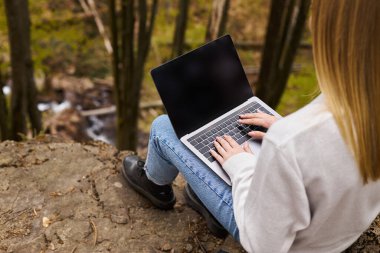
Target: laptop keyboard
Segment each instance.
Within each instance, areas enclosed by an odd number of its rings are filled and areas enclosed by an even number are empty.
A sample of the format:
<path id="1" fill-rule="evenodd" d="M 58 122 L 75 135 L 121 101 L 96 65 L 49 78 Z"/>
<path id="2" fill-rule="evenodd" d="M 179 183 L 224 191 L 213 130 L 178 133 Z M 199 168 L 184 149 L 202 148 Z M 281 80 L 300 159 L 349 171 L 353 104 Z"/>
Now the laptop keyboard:
<path id="1" fill-rule="evenodd" d="M 191 137 L 188 140 L 203 156 L 211 162 L 216 160 L 211 156 L 210 149 L 215 150 L 214 142 L 216 137 L 226 135 L 230 136 L 240 145 L 251 138 L 248 134 L 248 132 L 253 131 L 260 131 L 267 132 L 265 128 L 256 126 L 240 124 L 236 121 L 239 119 L 239 115 L 249 113 L 255 113 L 258 109 L 263 112 L 274 115 L 268 111 L 257 102 L 251 102 L 251 103 L 224 118 L 217 122 L 213 125 Z"/>

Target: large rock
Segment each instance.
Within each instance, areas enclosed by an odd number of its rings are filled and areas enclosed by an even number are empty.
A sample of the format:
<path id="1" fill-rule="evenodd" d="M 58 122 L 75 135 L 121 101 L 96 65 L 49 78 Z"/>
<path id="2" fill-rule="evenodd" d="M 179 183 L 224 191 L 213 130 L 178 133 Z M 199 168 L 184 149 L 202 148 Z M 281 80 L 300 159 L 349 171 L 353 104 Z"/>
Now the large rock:
<path id="1" fill-rule="evenodd" d="M 225 242 L 210 235 L 202 218 L 195 212 L 184 204 L 182 193 L 184 182 L 180 177 L 176 180 L 174 187 L 178 200 L 174 209 L 170 211 L 162 211 L 155 208 L 126 185 L 120 173 L 120 159 L 129 152 L 119 152 L 110 145 L 98 142 L 83 144 L 59 141 L 48 137 L 23 143 L 7 142 L 0 143 L 0 252 L 197 252 L 214 252 L 220 249 L 228 249 L 237 252 L 242 250 L 238 244 L 229 239 Z"/>
<path id="2" fill-rule="evenodd" d="M 49 137 L 22 143 L 8 142 L 0 143 L 0 252 L 173 252 L 216 252 L 221 249 L 230 252 L 243 252 L 241 247 L 230 237 L 225 240 L 216 239 L 208 231 L 202 218 L 196 213 L 185 205 L 182 193 L 184 182 L 180 177 L 175 181 L 174 188 L 178 200 L 174 209 L 170 211 L 162 211 L 155 208 L 126 185 L 120 173 L 121 158 L 129 152 L 119 152 L 111 146 L 100 142 L 92 142 L 84 144 L 66 142 Z M 380 252 L 380 221 L 379 217 L 347 252 Z"/>

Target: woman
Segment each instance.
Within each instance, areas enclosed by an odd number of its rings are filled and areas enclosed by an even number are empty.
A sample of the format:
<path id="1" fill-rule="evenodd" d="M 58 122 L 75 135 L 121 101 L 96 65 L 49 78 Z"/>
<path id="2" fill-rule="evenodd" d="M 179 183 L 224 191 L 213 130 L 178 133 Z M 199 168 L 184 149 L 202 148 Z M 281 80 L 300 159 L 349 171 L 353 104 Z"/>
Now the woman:
<path id="1" fill-rule="evenodd" d="M 161 208 L 171 208 L 175 200 L 170 184 L 180 171 L 201 201 L 224 228 L 250 252 L 339 252 L 349 247 L 370 224 L 380 211 L 380 20 L 380 0 L 351 1 L 347 0 L 313 0 L 311 25 L 315 63 L 319 84 L 322 94 L 313 102 L 297 112 L 274 123 L 274 119 L 264 114 L 243 115 L 240 123 L 260 125 L 270 128 L 263 140 L 261 156 L 253 155 L 246 146 L 241 147 L 229 136 L 219 137 L 214 143 L 218 152 L 212 153 L 232 179 L 232 189 L 216 176 L 177 140 L 166 115 L 155 120 L 152 126 L 147 162 L 144 168 L 142 162 L 136 162 L 136 157 L 126 157 L 124 164 L 124 174 L 129 182 Z M 187 188 L 188 194 L 195 205 L 207 215 L 191 190 Z M 209 225 L 218 226 L 209 216 Z M 260 137 L 260 133 L 250 133 L 254 137 Z"/>

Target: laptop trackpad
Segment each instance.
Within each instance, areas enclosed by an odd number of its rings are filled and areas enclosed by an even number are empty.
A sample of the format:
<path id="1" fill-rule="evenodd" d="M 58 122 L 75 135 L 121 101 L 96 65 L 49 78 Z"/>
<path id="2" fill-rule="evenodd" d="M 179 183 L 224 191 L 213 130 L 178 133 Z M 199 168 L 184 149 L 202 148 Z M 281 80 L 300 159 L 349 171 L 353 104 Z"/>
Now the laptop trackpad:
<path id="1" fill-rule="evenodd" d="M 248 141 L 250 148 L 254 154 L 254 155 L 258 155 L 260 153 L 261 147 L 261 141 L 255 141 L 251 139 L 249 140 Z"/>

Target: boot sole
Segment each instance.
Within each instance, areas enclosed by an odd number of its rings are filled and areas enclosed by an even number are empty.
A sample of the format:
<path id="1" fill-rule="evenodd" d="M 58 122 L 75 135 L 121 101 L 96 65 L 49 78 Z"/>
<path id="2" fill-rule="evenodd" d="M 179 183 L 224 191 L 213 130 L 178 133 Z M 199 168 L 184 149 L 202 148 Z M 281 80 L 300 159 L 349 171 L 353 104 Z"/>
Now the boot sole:
<path id="1" fill-rule="evenodd" d="M 191 193 L 188 185 L 186 185 L 185 188 L 185 198 L 190 207 L 191 207 L 196 211 L 202 215 L 206 221 L 206 224 L 208 228 L 212 234 L 219 238 L 225 238 L 228 234 L 227 230 L 212 216 L 206 208 L 199 203 L 197 199 L 195 199 L 192 193 Z"/>
<path id="2" fill-rule="evenodd" d="M 173 209 L 173 208 L 176 201 L 175 195 L 174 198 L 169 202 L 163 202 L 146 192 L 142 187 L 130 180 L 124 169 L 124 164 L 123 162 L 122 173 L 123 175 L 129 185 L 136 191 L 142 195 L 146 198 L 150 200 L 154 206 L 160 209 L 164 210 L 168 210 Z"/>

